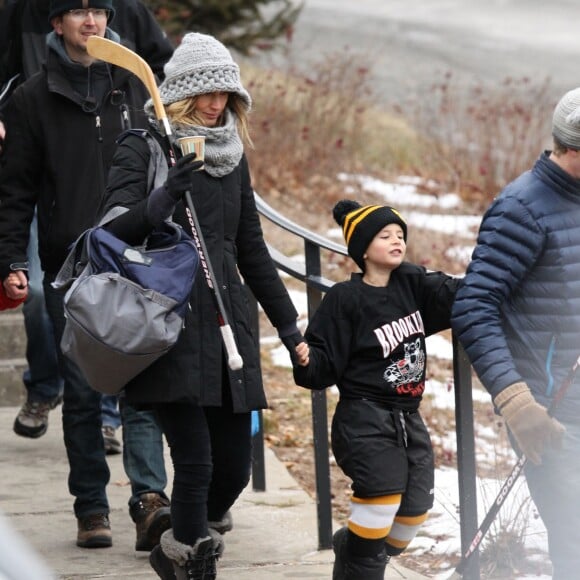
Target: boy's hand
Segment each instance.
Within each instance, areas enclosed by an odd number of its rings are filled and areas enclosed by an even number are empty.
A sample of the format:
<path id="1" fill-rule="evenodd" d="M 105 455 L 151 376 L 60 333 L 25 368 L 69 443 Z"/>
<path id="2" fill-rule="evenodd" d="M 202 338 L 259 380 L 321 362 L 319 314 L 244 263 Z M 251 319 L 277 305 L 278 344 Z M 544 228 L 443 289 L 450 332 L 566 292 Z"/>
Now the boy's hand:
<path id="1" fill-rule="evenodd" d="M 309 362 L 309 345 L 304 341 L 300 343 L 295 347 L 296 357 L 296 364 L 303 367 L 308 366 Z"/>

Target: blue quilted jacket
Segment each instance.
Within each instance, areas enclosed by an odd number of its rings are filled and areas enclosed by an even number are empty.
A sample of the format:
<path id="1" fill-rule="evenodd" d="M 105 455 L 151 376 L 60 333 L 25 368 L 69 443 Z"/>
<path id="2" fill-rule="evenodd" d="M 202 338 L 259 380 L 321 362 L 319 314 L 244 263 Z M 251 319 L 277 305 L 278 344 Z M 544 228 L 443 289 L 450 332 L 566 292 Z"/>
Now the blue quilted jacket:
<path id="1" fill-rule="evenodd" d="M 452 327 L 466 351 L 481 381 L 493 397 L 508 386 L 519 381 L 525 381 L 538 401 L 547 407 L 580 354 L 580 180 L 574 179 L 551 160 L 547 152 L 540 156 L 533 168 L 508 185 L 494 201 L 484 216 L 475 249 L 463 283 L 457 293 L 452 312 Z M 580 371 L 562 402 L 554 415 L 564 421 L 580 423 Z"/>

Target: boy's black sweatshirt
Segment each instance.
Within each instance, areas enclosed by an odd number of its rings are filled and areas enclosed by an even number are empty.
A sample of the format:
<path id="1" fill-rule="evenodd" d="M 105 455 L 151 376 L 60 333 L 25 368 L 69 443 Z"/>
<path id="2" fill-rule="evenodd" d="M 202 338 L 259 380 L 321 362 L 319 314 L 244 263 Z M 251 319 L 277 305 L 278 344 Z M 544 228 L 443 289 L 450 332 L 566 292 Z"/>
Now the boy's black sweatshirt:
<path id="1" fill-rule="evenodd" d="M 426 358 L 425 337 L 450 327 L 451 306 L 460 280 L 439 272 L 427 272 L 425 268 L 405 262 L 400 267 L 393 271 L 387 287 L 374 287 L 363 282 L 361 274 L 353 274 L 350 280 L 336 284 L 329 290 L 308 326 L 305 336 L 310 348 L 310 362 L 308 367 L 294 367 L 294 377 L 297 384 L 311 389 L 322 389 L 334 384 L 338 386 L 342 398 L 364 398 L 382 403 L 391 408 L 413 411 L 418 408 L 425 385 Z"/>

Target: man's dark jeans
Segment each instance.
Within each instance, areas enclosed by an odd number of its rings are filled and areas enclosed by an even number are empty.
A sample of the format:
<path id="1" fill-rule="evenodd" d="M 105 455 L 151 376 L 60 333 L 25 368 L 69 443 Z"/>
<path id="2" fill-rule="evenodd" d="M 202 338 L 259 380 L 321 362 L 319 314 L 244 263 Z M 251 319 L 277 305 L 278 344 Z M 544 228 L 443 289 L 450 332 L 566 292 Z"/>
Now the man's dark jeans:
<path id="1" fill-rule="evenodd" d="M 23 306 L 24 323 L 27 339 L 26 355 L 28 366 L 23 376 L 23 381 L 27 390 L 27 398 L 31 401 L 46 403 L 53 403 L 63 391 L 63 382 L 59 374 L 56 348 L 51 321 L 46 310 L 42 279 L 43 275 L 38 254 L 38 243 L 37 220 L 35 216 L 30 229 L 30 235 L 27 255 L 28 263 L 29 289 L 27 298 Z"/>
<path id="2" fill-rule="evenodd" d="M 64 380 L 63 421 L 64 441 L 69 462 L 69 491 L 75 497 L 74 510 L 76 517 L 82 517 L 97 513 L 109 513 L 109 506 L 106 494 L 106 486 L 109 482 L 110 474 L 106 459 L 101 427 L 101 394 L 90 388 L 77 365 L 63 355 L 60 346 L 57 350 L 61 375 Z M 56 344 L 60 345 L 65 323 L 63 299 L 66 292 L 52 288 L 51 283 L 54 279 L 54 275 L 44 274 L 44 290 L 47 309 L 54 328 Z"/>

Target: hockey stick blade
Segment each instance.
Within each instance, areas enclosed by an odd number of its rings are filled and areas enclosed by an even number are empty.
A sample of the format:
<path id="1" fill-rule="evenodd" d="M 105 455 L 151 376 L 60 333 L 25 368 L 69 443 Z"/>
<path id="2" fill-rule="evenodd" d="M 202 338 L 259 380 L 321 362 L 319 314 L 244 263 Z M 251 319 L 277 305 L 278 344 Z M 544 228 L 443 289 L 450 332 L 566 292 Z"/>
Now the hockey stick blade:
<path id="1" fill-rule="evenodd" d="M 159 93 L 154 75 L 148 63 L 137 54 L 126 47 L 118 43 L 95 35 L 88 38 L 87 43 L 87 50 L 88 54 L 102 61 L 116 65 L 131 72 L 140 79 L 145 86 L 152 100 L 157 119 L 160 120 L 167 135 L 171 135 L 171 130 Z"/>

